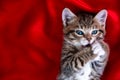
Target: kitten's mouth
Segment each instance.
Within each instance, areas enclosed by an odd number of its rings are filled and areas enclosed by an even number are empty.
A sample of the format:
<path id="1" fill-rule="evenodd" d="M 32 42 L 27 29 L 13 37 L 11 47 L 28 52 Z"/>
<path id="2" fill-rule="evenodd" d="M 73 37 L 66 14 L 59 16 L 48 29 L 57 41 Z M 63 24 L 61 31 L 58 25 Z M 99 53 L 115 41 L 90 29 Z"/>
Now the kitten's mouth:
<path id="1" fill-rule="evenodd" d="M 87 47 L 88 47 L 92 45 L 95 41 L 94 40 L 91 44 L 90 42 L 87 44 L 82 46 Z"/>
<path id="2" fill-rule="evenodd" d="M 85 45 L 85 47 L 87 47 L 91 46 L 90 42 L 89 44 Z"/>
<path id="3" fill-rule="evenodd" d="M 81 45 L 84 47 L 88 47 L 92 45 L 89 43 L 85 45 Z"/>

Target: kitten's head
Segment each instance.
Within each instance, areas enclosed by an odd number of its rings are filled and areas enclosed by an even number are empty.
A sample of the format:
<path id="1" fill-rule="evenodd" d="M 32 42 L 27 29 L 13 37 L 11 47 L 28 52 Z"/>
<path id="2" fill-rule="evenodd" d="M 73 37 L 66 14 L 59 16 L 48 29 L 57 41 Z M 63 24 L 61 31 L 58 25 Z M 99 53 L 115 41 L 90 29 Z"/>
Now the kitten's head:
<path id="1" fill-rule="evenodd" d="M 102 40 L 104 38 L 105 32 L 105 25 L 107 16 L 107 12 L 106 10 L 102 10 L 95 15 L 97 16 L 95 16 L 88 14 L 80 14 L 76 16 L 76 15 L 67 8 L 65 8 L 62 13 L 62 19 L 64 27 L 63 31 L 64 33 L 64 39 L 69 42 L 73 44 L 74 45 L 80 45 L 85 46 L 93 43 L 97 40 Z"/>

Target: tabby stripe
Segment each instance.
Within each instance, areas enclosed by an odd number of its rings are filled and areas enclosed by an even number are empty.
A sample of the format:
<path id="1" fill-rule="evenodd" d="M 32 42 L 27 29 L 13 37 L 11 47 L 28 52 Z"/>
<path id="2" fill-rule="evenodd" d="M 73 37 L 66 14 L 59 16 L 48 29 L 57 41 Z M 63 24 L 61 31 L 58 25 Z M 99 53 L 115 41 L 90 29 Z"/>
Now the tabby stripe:
<path id="1" fill-rule="evenodd" d="M 84 66 L 84 62 L 79 56 L 78 58 L 81 63 L 81 66 Z"/>
<path id="2" fill-rule="evenodd" d="M 68 35 L 71 33 L 75 32 L 75 30 L 70 30 L 70 31 L 65 34 Z"/>
<path id="3" fill-rule="evenodd" d="M 87 62 L 87 59 L 84 54 L 83 56 L 82 54 L 81 59 L 84 61 L 84 65 L 86 60 Z"/>
<path id="4" fill-rule="evenodd" d="M 85 53 L 83 56 L 82 54 L 82 58 L 84 59 L 85 62 L 87 58 L 86 59 Z"/>
<path id="5" fill-rule="evenodd" d="M 75 68 L 80 69 L 76 66 L 78 65 L 77 60 L 77 58 L 75 58 Z"/>
<path id="6" fill-rule="evenodd" d="M 98 67 L 102 67 L 101 63 L 100 65 L 97 61 L 95 61 L 95 65 Z"/>
<path id="7" fill-rule="evenodd" d="M 88 54 L 83 55 L 85 56 L 86 61 L 87 61 L 89 57 Z"/>
<path id="8" fill-rule="evenodd" d="M 83 26 L 80 26 L 81 29 L 83 29 Z"/>
<path id="9" fill-rule="evenodd" d="M 77 68 L 80 69 L 81 67 L 81 63 L 79 59 L 78 58 L 77 56 L 77 61 L 78 65 L 77 63 Z"/>
<path id="10" fill-rule="evenodd" d="M 71 65 L 75 71 L 76 68 L 75 65 L 76 65 L 75 61 L 75 57 L 73 57 L 71 64 L 73 65 Z"/>
<path id="11" fill-rule="evenodd" d="M 70 56 L 67 56 L 63 59 L 62 60 L 63 63 L 67 61 L 72 55 L 68 55 Z"/>
<path id="12" fill-rule="evenodd" d="M 74 61 L 74 57 L 72 57 L 70 63 L 71 67 L 73 64 L 72 62 Z"/>
<path id="13" fill-rule="evenodd" d="M 73 55 L 71 51 L 70 51 L 68 52 L 66 53 L 68 54 L 64 54 L 65 58 L 67 56 L 72 56 Z M 64 59 L 64 58 L 63 57 L 63 59 Z"/>
<path id="14" fill-rule="evenodd" d="M 92 61 L 91 66 L 94 71 L 96 71 L 96 68 L 94 62 L 93 63 Z"/>
<path id="15" fill-rule="evenodd" d="M 104 33 L 103 30 L 98 30 L 102 33 Z"/>
<path id="16" fill-rule="evenodd" d="M 75 68 L 80 69 L 78 65 L 79 65 L 80 61 L 78 63 L 78 58 L 76 58 L 75 61 Z"/>

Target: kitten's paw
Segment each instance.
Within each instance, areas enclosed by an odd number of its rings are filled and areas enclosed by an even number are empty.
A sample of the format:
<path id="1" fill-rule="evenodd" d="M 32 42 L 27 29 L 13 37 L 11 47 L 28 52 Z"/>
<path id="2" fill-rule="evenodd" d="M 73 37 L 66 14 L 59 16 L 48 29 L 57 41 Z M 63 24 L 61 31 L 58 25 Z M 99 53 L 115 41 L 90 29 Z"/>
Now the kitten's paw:
<path id="1" fill-rule="evenodd" d="M 99 44 L 101 43 L 96 42 L 92 45 L 92 49 L 94 54 L 103 55 L 105 54 L 105 52 L 101 45 Z"/>

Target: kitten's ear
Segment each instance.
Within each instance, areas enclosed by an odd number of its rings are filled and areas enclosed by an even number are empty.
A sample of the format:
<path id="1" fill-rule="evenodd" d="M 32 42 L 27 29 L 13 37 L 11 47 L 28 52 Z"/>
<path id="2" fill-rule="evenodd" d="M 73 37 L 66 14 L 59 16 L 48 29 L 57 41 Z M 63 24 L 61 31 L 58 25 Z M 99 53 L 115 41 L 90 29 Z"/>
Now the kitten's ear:
<path id="1" fill-rule="evenodd" d="M 107 17 L 107 10 L 104 9 L 99 12 L 97 14 L 94 18 L 96 20 L 100 23 L 100 25 L 105 27 L 105 25 Z"/>
<path id="2" fill-rule="evenodd" d="M 71 23 L 75 21 L 75 19 L 77 16 L 71 11 L 69 10 L 71 9 L 66 8 L 64 9 L 63 9 L 62 13 L 62 17 L 63 25 L 66 26 Z"/>

